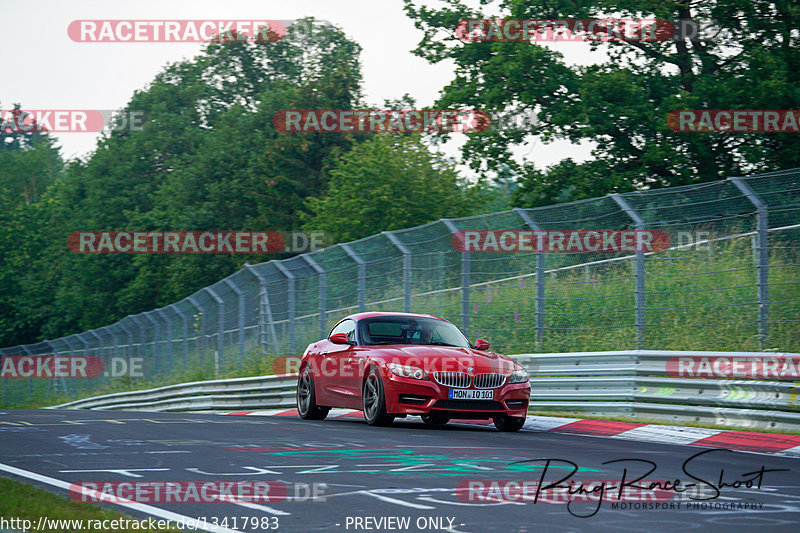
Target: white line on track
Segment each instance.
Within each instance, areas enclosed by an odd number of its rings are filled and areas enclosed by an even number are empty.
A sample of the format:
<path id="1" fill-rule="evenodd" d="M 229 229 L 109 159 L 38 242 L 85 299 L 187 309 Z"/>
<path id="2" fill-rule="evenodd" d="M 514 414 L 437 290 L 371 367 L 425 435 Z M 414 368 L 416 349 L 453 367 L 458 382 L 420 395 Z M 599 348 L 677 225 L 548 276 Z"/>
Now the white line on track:
<path id="1" fill-rule="evenodd" d="M 291 513 L 273 508 L 265 505 L 252 503 L 239 500 L 224 500 L 228 503 L 232 503 L 244 507 L 256 510 L 258 510 L 278 516 L 287 516 L 291 514 Z M 221 500 L 223 498 L 216 497 Z"/>
<path id="2" fill-rule="evenodd" d="M 415 503 L 397 499 L 386 496 L 382 494 L 377 494 L 373 492 L 367 491 L 358 491 L 357 493 L 364 494 L 386 502 L 391 503 L 402 506 L 411 507 L 411 508 L 428 510 L 435 509 L 435 507 Z"/>

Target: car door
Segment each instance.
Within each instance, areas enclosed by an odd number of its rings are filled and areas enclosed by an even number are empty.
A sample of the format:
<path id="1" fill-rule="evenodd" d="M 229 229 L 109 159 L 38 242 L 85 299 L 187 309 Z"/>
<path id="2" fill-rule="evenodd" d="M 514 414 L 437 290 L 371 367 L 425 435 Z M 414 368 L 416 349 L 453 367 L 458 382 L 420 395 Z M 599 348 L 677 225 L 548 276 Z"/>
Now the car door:
<path id="1" fill-rule="evenodd" d="M 362 377 L 364 373 L 365 366 L 368 362 L 369 358 L 370 348 L 366 346 L 361 346 L 357 344 L 353 346 L 346 352 L 346 356 L 342 362 L 343 366 L 341 376 L 342 383 L 345 394 L 349 397 L 349 402 L 351 407 L 360 409 L 362 406 Z M 356 342 L 356 335 L 354 329 L 351 340 Z"/>
<path id="2" fill-rule="evenodd" d="M 352 345 L 335 344 L 326 339 L 320 353 L 320 364 L 319 371 L 321 378 L 323 394 L 329 398 L 335 407 L 360 407 L 360 401 L 356 402 L 353 398 L 353 393 L 347 381 L 350 370 L 349 360 L 354 350 Z M 355 341 L 355 322 L 351 319 L 344 319 L 331 330 L 329 336 L 338 333 L 345 333 L 351 341 Z"/>

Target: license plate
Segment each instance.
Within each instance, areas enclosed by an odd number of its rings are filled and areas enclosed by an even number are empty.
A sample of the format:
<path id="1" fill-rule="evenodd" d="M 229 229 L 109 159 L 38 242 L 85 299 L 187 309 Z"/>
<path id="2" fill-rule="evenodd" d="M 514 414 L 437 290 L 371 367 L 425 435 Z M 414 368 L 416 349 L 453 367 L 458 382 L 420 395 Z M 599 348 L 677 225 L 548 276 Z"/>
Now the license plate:
<path id="1" fill-rule="evenodd" d="M 449 389 L 449 399 L 481 400 L 494 400 L 494 391 L 492 390 L 457 389 Z"/>

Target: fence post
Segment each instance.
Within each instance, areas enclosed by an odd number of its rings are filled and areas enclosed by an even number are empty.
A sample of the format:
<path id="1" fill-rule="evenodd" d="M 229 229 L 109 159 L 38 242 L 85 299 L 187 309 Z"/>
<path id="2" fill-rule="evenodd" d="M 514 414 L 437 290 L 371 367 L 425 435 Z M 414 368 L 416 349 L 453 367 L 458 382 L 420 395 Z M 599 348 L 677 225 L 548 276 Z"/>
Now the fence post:
<path id="1" fill-rule="evenodd" d="M 62 339 L 67 345 L 69 349 L 69 354 L 70 358 L 74 356 L 75 349 L 70 338 L 78 336 L 73 334 Z M 76 387 L 70 387 L 70 385 L 74 385 L 69 381 L 65 380 L 65 378 L 61 376 L 61 381 L 63 388 L 63 390 L 69 394 L 75 392 L 74 389 Z"/>
<path id="2" fill-rule="evenodd" d="M 260 293 L 259 297 L 260 301 L 259 321 L 260 341 L 265 353 L 267 344 L 265 337 L 267 336 L 267 328 L 269 328 L 269 334 L 271 337 L 276 355 L 280 355 L 278 343 L 271 310 L 271 306 L 267 289 L 267 281 L 265 277 L 255 269 L 252 265 L 245 263 L 245 270 L 250 273 L 258 280 L 260 288 Z"/>
<path id="3" fill-rule="evenodd" d="M 461 252 L 461 269 L 462 273 L 461 290 L 461 300 L 462 305 L 461 316 L 461 328 L 465 334 L 469 339 L 470 331 L 470 261 L 469 252 Z M 451 219 L 441 219 L 453 236 L 457 233 L 458 229 Z"/>
<path id="4" fill-rule="evenodd" d="M 102 358 L 103 357 L 104 343 L 102 337 L 93 329 L 89 329 L 88 332 L 96 338 L 98 342 L 98 357 L 103 363 L 104 370 L 106 370 L 105 363 Z M 103 377 L 103 381 L 105 381 L 105 372 L 100 376 Z"/>
<path id="5" fill-rule="evenodd" d="M 401 242 L 399 238 L 390 231 L 383 231 L 382 234 L 386 236 L 389 241 L 402 253 L 403 257 L 403 308 L 404 312 L 409 313 L 411 312 L 411 291 L 412 275 L 411 262 L 412 256 L 410 251 L 406 245 Z"/>
<path id="6" fill-rule="evenodd" d="M 88 358 L 90 355 L 90 342 L 82 337 L 87 333 L 85 332 L 79 334 L 75 334 L 76 338 L 82 342 L 84 346 L 83 353 L 84 353 L 84 357 Z M 83 380 L 76 380 L 74 384 L 75 391 L 77 392 L 80 387 L 84 389 L 88 388 L 87 383 Z M 74 379 L 70 368 L 70 375 L 69 379 Z"/>
<path id="7" fill-rule="evenodd" d="M 129 329 L 122 324 L 121 320 L 118 324 L 121 329 L 127 334 L 128 338 L 128 351 L 127 349 L 129 360 L 132 358 L 133 352 L 133 335 L 130 329 Z"/>
<path id="8" fill-rule="evenodd" d="M 234 283 L 229 278 L 225 278 L 224 281 L 229 288 L 237 295 L 238 307 L 238 321 L 237 325 L 238 331 L 239 361 L 239 367 L 242 367 L 243 363 L 245 348 L 245 293 Z"/>
<path id="9" fill-rule="evenodd" d="M 90 329 L 86 332 L 94 336 L 98 341 L 98 353 L 101 354 L 104 347 L 104 343 L 101 336 L 97 333 L 95 329 Z"/>
<path id="10" fill-rule="evenodd" d="M 68 349 L 68 354 L 70 357 L 74 356 L 74 349 L 71 341 L 67 340 L 69 339 L 74 335 L 70 335 L 62 338 L 63 342 L 67 345 Z"/>
<path id="11" fill-rule="evenodd" d="M 139 332 L 139 338 L 140 346 L 139 351 L 140 355 L 143 359 L 146 357 L 145 338 L 145 331 L 142 325 L 139 321 L 139 316 L 142 313 L 135 315 L 130 315 L 132 321 L 138 326 Z"/>
<path id="12" fill-rule="evenodd" d="M 58 340 L 49 340 L 45 339 L 47 340 L 41 341 L 48 345 L 49 349 L 48 353 L 53 355 L 57 355 L 57 351 L 54 343 Z M 58 387 L 58 383 L 56 379 L 53 379 L 52 382 L 53 391 L 57 392 Z M 33 391 L 32 384 L 33 382 L 29 381 L 29 392 L 32 398 Z"/>
<path id="13" fill-rule="evenodd" d="M 639 240 L 637 236 L 636 243 L 635 264 L 635 305 L 636 343 L 637 349 L 643 349 L 646 338 L 646 325 L 645 302 L 646 292 L 645 252 L 639 244 Z M 634 222 L 637 231 L 645 231 L 645 222 L 638 213 L 623 197 L 616 193 L 609 195 L 617 204 Z"/>
<path id="14" fill-rule="evenodd" d="M 166 337 L 167 339 L 167 360 L 169 369 L 171 374 L 173 367 L 173 352 L 172 347 L 173 337 L 172 322 L 166 315 L 163 307 L 153 311 L 163 320 L 167 327 Z"/>
<path id="15" fill-rule="evenodd" d="M 116 323 L 128 337 L 128 343 L 126 352 L 128 356 L 128 362 L 132 362 L 132 356 L 134 355 L 133 348 L 133 335 L 131 330 L 126 327 L 123 323 L 124 319 L 121 320 Z"/>
<path id="16" fill-rule="evenodd" d="M 115 331 L 114 330 L 114 326 L 119 324 L 112 324 L 112 325 L 101 328 L 107 331 L 110 336 L 112 340 L 113 345 L 113 349 L 111 355 L 106 354 L 104 359 L 109 361 L 116 357 L 119 352 L 119 340 Z M 131 361 L 127 361 L 129 368 Z"/>
<path id="17" fill-rule="evenodd" d="M 339 246 L 346 252 L 348 256 L 356 262 L 358 270 L 358 308 L 359 312 L 365 312 L 366 278 L 366 264 L 362 258 L 352 250 L 348 244 L 340 244 Z"/>
<path id="18" fill-rule="evenodd" d="M 188 353 L 189 317 L 188 315 L 180 310 L 177 304 L 173 304 L 168 306 L 174 313 L 180 317 L 182 321 L 183 341 L 183 370 L 185 371 L 187 367 Z"/>
<path id="19" fill-rule="evenodd" d="M 758 242 L 757 283 L 759 307 L 758 320 L 758 326 L 761 348 L 763 349 L 767 347 L 769 331 L 769 284 L 768 208 L 766 204 L 742 177 L 733 177 L 729 179 L 747 198 L 756 208 L 757 214 L 757 238 Z"/>
<path id="20" fill-rule="evenodd" d="M 217 345 L 218 358 L 224 358 L 224 337 L 225 329 L 224 300 L 210 287 L 206 287 L 205 289 L 212 297 L 218 305 L 217 314 L 218 312 L 218 322 Z"/>
<path id="21" fill-rule="evenodd" d="M 296 276 L 285 267 L 280 260 L 271 262 L 280 271 L 287 280 L 288 288 L 288 333 L 289 337 L 288 348 L 289 353 L 294 353 L 295 339 L 295 319 L 296 297 L 296 292 L 295 288 Z"/>
<path id="22" fill-rule="evenodd" d="M 319 302 L 320 338 L 323 339 L 327 337 L 326 316 L 327 311 L 326 304 L 326 271 L 308 254 L 302 254 L 300 257 L 320 276 L 319 285 Z"/>
<path id="23" fill-rule="evenodd" d="M 205 308 L 199 305 L 193 295 L 186 299 L 194 306 L 201 318 L 200 321 L 200 331 L 197 332 L 199 337 L 198 350 L 198 355 L 201 362 L 204 355 L 205 345 L 205 335 L 206 323 L 205 316 L 206 318 Z M 192 326 L 194 329 L 194 320 Z M 194 314 L 192 318 L 194 318 Z"/>
<path id="24" fill-rule="evenodd" d="M 544 342 L 545 318 L 545 303 L 546 261 L 545 252 L 537 246 L 536 267 L 536 292 L 535 309 L 536 341 L 537 347 L 541 349 Z M 515 208 L 514 210 L 531 230 L 535 232 L 542 231 L 527 211 L 520 208 Z"/>
<path id="25" fill-rule="evenodd" d="M 114 330 L 112 326 L 106 326 L 99 329 L 103 329 L 108 332 L 112 339 L 113 345 L 113 349 L 111 357 L 115 357 L 118 351 L 118 339 Z"/>
<path id="26" fill-rule="evenodd" d="M 33 387 L 33 380 L 28 378 L 28 388 L 29 400 L 33 399 L 34 392 Z M 28 347 L 27 345 L 22 345 L 21 347 L 27 355 L 34 355 Z M 2 379 L 4 386 L 4 400 L 5 398 L 5 385 L 6 379 Z M 2 352 L 0 349 L 0 355 Z M 47 342 L 49 341 L 44 341 Z"/>
<path id="27" fill-rule="evenodd" d="M 159 359 L 158 354 L 158 346 L 160 330 L 158 323 L 150 314 L 152 312 L 146 312 L 142 314 L 152 323 L 154 327 L 153 342 L 153 366 L 152 366 L 154 374 L 158 375 L 158 363 Z"/>

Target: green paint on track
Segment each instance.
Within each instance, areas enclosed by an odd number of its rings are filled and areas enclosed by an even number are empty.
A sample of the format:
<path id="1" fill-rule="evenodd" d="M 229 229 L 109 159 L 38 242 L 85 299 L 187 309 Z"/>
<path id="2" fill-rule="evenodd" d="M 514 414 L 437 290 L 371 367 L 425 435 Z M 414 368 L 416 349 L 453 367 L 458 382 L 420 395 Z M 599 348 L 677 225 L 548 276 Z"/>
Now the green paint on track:
<path id="1" fill-rule="evenodd" d="M 389 463 L 384 465 L 374 464 L 358 466 L 368 467 L 352 470 L 326 469 L 324 473 L 362 473 L 407 475 L 412 474 L 442 476 L 456 476 L 480 473 L 504 474 L 534 472 L 542 469 L 544 465 L 525 462 L 517 463 L 499 459 L 458 459 L 443 455 L 421 455 L 410 449 L 400 448 L 385 448 L 369 449 L 357 448 L 355 449 L 306 450 L 296 450 L 276 452 L 264 452 L 264 455 L 290 457 L 316 457 L 329 456 L 359 460 L 383 460 Z M 571 466 L 551 464 L 548 469 L 571 470 Z M 580 467 L 577 472 L 606 472 L 604 470 Z M 376 470 L 371 467 L 396 467 L 390 470 Z"/>

